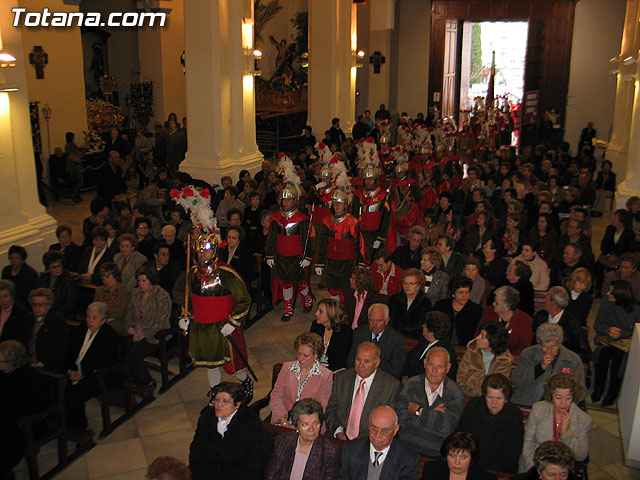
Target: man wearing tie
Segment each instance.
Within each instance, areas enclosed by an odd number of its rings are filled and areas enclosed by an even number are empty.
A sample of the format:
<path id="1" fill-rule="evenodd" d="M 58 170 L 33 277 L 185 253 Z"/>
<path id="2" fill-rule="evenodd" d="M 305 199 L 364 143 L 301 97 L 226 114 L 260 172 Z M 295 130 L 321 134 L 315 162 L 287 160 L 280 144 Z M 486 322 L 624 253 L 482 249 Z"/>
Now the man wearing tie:
<path id="1" fill-rule="evenodd" d="M 404 338 L 401 334 L 388 325 L 390 320 L 388 305 L 380 303 L 375 303 L 370 306 L 368 312 L 368 324 L 362 325 L 354 330 L 352 346 L 347 359 L 346 366 L 349 368 L 354 367 L 355 363 L 357 348 L 364 342 L 370 342 L 376 344 L 379 348 L 381 352 L 380 365 L 380 369 L 397 378 L 400 378 L 402 369 L 404 354 L 403 350 Z"/>
<path id="2" fill-rule="evenodd" d="M 438 457 L 442 442 L 450 433 L 454 432 L 463 411 L 464 397 L 458 385 L 446 376 L 451 366 L 449 354 L 446 349 L 439 346 L 434 346 L 428 350 L 424 362 L 425 374 L 412 377 L 408 380 L 400 394 L 396 405 L 401 429 L 399 437 L 415 452 L 423 456 Z"/>
<path id="3" fill-rule="evenodd" d="M 338 372 L 334 378 L 331 395 L 326 408 L 325 420 L 328 433 L 342 440 L 351 440 L 368 434 L 368 418 L 373 409 L 382 405 L 393 405 L 400 390 L 400 382 L 377 367 L 380 365 L 380 348 L 369 341 L 358 346 L 355 362 L 355 367 Z"/>
<path id="4" fill-rule="evenodd" d="M 418 478 L 420 462 L 420 457 L 394 438 L 399 428 L 397 414 L 390 406 L 379 406 L 371 414 L 369 420 L 369 438 L 361 438 L 346 443 L 342 450 L 342 462 L 338 480 L 375 480 L 396 479 L 401 480 Z"/>

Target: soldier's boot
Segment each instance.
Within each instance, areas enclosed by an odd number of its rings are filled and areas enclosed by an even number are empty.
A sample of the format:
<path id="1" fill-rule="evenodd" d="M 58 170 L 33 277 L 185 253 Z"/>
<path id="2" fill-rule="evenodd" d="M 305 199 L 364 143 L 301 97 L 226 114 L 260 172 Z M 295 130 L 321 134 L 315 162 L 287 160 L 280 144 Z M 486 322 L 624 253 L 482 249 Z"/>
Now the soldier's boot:
<path id="1" fill-rule="evenodd" d="M 284 300 L 283 305 L 283 314 L 281 318 L 282 323 L 283 322 L 288 322 L 292 316 L 293 314 L 292 301 L 290 300 Z"/>

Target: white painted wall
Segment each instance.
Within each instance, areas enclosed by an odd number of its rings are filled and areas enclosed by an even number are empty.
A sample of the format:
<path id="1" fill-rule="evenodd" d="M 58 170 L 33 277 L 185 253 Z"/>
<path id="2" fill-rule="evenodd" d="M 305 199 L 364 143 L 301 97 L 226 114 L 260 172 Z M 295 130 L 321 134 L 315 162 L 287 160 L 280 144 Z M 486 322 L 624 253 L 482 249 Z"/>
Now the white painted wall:
<path id="1" fill-rule="evenodd" d="M 576 4 L 572 46 L 565 130 L 564 139 L 572 146 L 572 152 L 576 153 L 577 144 L 581 131 L 589 121 L 593 121 L 598 137 L 607 140 L 613 123 L 613 116 L 616 87 L 616 77 L 610 74 L 611 67 L 609 59 L 619 54 L 626 6 L 625 0 L 581 0 Z"/>

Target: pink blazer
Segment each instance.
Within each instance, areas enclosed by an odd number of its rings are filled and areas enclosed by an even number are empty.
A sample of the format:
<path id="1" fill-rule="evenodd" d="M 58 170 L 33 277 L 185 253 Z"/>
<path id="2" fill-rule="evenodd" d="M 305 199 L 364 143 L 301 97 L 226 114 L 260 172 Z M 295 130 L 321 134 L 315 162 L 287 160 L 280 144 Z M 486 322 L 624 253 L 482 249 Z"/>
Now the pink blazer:
<path id="1" fill-rule="evenodd" d="M 271 423 L 277 423 L 282 417 L 287 416 L 289 411 L 295 402 L 298 386 L 298 380 L 294 372 L 288 369 L 296 362 L 285 362 L 278 376 L 270 397 Z M 307 381 L 302 392 L 300 399 L 307 398 L 311 398 L 317 400 L 325 410 L 331 393 L 333 380 L 333 372 L 319 364 L 322 374 L 320 375 L 313 375 Z"/>

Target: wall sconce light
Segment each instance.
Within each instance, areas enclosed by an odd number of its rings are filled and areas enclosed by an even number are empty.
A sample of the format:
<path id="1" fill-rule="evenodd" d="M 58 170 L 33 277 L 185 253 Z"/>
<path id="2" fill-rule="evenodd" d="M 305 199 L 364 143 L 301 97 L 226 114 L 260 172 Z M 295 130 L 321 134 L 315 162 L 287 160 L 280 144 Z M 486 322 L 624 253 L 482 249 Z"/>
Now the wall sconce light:
<path id="1" fill-rule="evenodd" d="M 0 93 L 6 93 L 19 91 L 19 87 L 15 85 L 1 84 L 0 85 Z"/>
<path id="2" fill-rule="evenodd" d="M 0 68 L 11 68 L 16 66 L 16 58 L 12 55 L 6 52 L 0 52 Z"/>
<path id="3" fill-rule="evenodd" d="M 309 63 L 308 58 L 309 58 L 309 54 L 308 52 L 304 52 L 301 56 L 302 61 L 301 63 L 301 67 L 303 68 L 307 68 L 309 67 Z"/>
<path id="4" fill-rule="evenodd" d="M 354 57 L 354 64 L 356 68 L 362 68 L 364 65 L 363 59 L 364 59 L 366 54 L 365 54 L 364 50 L 357 50 L 359 51 L 353 53 Z"/>
<path id="5" fill-rule="evenodd" d="M 633 64 L 637 62 L 637 57 L 629 56 L 623 60 L 623 65 L 628 66 Z"/>
<path id="6" fill-rule="evenodd" d="M 242 47 L 246 54 L 252 54 L 253 48 L 253 19 L 243 19 L 242 26 Z"/>
<path id="7" fill-rule="evenodd" d="M 252 53 L 252 54 L 254 58 L 254 69 L 250 73 L 254 76 L 261 76 L 261 72 L 258 64 L 258 60 L 263 56 L 262 52 L 258 49 L 254 49 Z"/>

